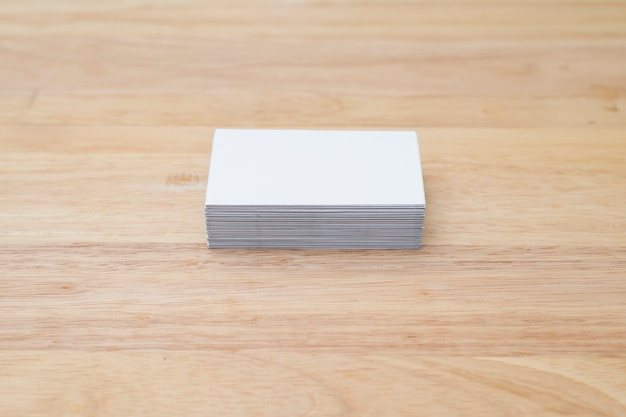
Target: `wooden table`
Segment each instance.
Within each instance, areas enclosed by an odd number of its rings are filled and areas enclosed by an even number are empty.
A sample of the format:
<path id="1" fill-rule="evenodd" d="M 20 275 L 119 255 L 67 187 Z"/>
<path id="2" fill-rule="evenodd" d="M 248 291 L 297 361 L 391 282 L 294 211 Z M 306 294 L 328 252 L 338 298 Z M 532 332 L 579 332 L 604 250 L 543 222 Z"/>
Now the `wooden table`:
<path id="1" fill-rule="evenodd" d="M 626 3 L 622 1 L 339 1 L 158 1 L 0 1 L 0 416 L 481 416 L 626 415 Z M 428 206 L 422 251 L 208 250 L 205 243 L 203 200 L 214 127 L 372 128 L 415 129 L 420 135 Z"/>

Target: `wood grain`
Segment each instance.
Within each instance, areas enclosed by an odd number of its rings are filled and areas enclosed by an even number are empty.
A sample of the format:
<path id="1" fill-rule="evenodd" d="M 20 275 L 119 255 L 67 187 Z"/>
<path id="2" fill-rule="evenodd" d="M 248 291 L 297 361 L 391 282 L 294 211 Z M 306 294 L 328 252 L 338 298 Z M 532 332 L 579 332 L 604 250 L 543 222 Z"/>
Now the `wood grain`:
<path id="1" fill-rule="evenodd" d="M 625 1 L 432 1 L 420 0 L 318 2 L 314 1 L 164 1 L 112 0 L 104 2 L 30 0 L 0 4 L 0 416 L 216 415 L 360 416 L 433 415 L 624 416 L 626 411 L 626 5 Z M 419 132 L 428 205 L 422 251 L 207 250 L 204 238 L 203 199 L 213 131 L 215 127 L 408 128 Z"/>

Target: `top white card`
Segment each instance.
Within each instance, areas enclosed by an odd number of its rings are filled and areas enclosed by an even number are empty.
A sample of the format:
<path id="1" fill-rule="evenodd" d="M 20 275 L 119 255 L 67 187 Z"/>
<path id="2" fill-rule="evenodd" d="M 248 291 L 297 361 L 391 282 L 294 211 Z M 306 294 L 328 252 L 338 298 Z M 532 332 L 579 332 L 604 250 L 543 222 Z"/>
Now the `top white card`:
<path id="1" fill-rule="evenodd" d="M 206 205 L 408 205 L 425 205 L 425 198 L 417 134 L 413 131 L 377 131 L 217 129 L 214 136 L 206 199 Z"/>

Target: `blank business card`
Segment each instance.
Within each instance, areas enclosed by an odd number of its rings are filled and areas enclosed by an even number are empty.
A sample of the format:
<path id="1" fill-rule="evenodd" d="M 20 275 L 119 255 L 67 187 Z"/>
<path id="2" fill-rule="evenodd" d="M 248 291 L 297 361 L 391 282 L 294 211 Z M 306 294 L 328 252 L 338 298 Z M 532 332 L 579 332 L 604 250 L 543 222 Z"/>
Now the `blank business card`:
<path id="1" fill-rule="evenodd" d="M 420 248 L 425 207 L 425 198 L 417 134 L 411 131 L 270 130 L 263 129 L 216 129 L 214 137 L 205 206 L 209 247 L 308 248 Z"/>

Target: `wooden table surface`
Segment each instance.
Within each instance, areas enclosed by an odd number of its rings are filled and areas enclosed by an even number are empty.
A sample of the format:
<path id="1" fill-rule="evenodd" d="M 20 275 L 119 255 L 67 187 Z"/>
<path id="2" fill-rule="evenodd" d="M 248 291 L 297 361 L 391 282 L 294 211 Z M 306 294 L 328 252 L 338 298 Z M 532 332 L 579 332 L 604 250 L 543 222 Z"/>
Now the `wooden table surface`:
<path id="1" fill-rule="evenodd" d="M 626 416 L 626 2 L 586 0 L 378 1 L 160 1 L 0 0 L 0 416 L 558 416 Z M 205 241 L 203 206 L 212 135 L 215 127 L 353 128 L 416 129 L 420 136 L 428 207 L 422 251 L 208 250 Z"/>

